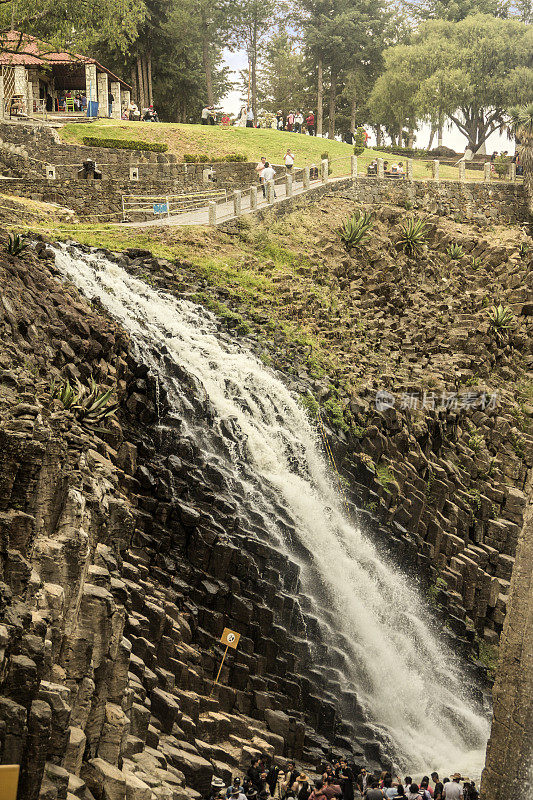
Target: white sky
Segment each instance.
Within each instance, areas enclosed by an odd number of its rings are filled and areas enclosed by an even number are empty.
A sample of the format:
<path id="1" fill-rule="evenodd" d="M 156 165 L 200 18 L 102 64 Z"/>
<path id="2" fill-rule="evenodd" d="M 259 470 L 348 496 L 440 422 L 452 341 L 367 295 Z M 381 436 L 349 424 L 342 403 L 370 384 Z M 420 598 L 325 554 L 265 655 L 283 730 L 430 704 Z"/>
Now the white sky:
<path id="1" fill-rule="evenodd" d="M 224 60 L 233 72 L 232 79 L 237 80 L 239 70 L 247 68 L 247 57 L 244 49 L 233 52 L 224 50 Z M 457 152 L 464 152 L 467 142 L 466 138 L 459 132 L 456 126 L 452 125 L 445 130 L 443 136 L 443 144 L 453 149 Z M 496 132 L 490 136 L 486 143 L 486 153 L 492 153 L 495 149 L 499 152 L 506 150 L 514 154 L 514 141 L 508 139 L 506 135 L 501 136 Z M 240 93 L 237 89 L 226 94 L 221 104 L 228 113 L 238 114 L 241 108 Z M 415 138 L 415 146 L 422 148 L 428 147 L 430 129 L 428 125 L 422 124 Z M 370 136 L 370 145 L 375 144 L 374 132 L 368 129 Z M 437 143 L 435 138 L 433 145 L 435 148 Z"/>

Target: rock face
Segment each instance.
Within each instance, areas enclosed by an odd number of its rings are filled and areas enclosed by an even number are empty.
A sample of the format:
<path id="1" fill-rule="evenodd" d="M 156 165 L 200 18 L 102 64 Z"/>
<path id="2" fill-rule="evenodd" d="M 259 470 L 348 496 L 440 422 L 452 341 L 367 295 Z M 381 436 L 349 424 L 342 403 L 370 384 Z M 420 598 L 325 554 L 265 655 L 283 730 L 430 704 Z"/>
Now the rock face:
<path id="1" fill-rule="evenodd" d="M 46 246 L 21 259 L 10 258 L 1 262 L 0 341 L 0 763 L 21 763 L 20 800 L 74 796 L 147 800 L 195 798 L 208 791 L 213 774 L 225 777 L 248 766 L 250 756 L 258 752 L 310 762 L 336 744 L 340 753 L 349 745 L 355 756 L 375 764 L 383 755 L 359 716 L 359 733 L 345 723 L 324 676 L 320 703 L 305 672 L 311 660 L 291 594 L 298 579 L 298 569 L 288 559 L 253 537 L 216 469 L 203 462 L 199 448 L 183 434 L 179 418 L 158 432 L 153 424 L 165 408 L 165 398 L 144 366 L 133 360 L 126 337 L 68 287 L 51 277 Z M 92 374 L 99 383 L 115 387 L 121 407 L 120 418 L 97 432 L 83 426 L 50 395 L 50 378 L 61 376 L 86 381 Z M 243 633 L 238 651 L 225 665 L 219 687 L 212 687 L 223 650 L 218 641 L 226 619 Z"/>
<path id="2" fill-rule="evenodd" d="M 21 798 L 65 798 L 69 793 L 90 799 L 179 800 L 207 792 L 213 774 L 226 778 L 247 766 L 251 756 L 259 752 L 313 763 L 332 748 L 375 765 L 388 763 L 353 694 L 341 697 L 331 676 L 319 669 L 305 636 L 305 623 L 294 602 L 299 568 L 264 539 L 260 515 L 242 512 L 242 503 L 216 464 L 209 463 L 177 414 L 168 414 L 167 400 L 144 364 L 137 363 L 124 334 L 81 299 L 74 289 L 56 280 L 44 242 L 32 254 L 0 261 L 0 763 L 22 763 Z M 102 430 L 87 429 L 50 397 L 50 377 L 87 380 L 91 377 L 117 391 L 119 415 Z M 367 512 L 365 522 L 377 538 L 387 539 L 409 564 L 425 546 L 405 531 L 398 516 L 388 528 Z M 223 650 L 218 639 L 228 621 L 242 633 L 239 650 L 226 661 L 219 687 L 212 686 Z M 174 376 L 200 421 L 210 410 L 185 373 Z M 520 519 L 523 498 L 515 492 L 510 498 L 509 524 Z M 130 253 L 134 269 L 154 260 L 145 250 Z M 364 458 L 353 484 L 365 488 Z M 421 493 L 415 480 L 411 499 Z M 510 575 L 512 561 L 500 567 Z M 459 555 L 446 545 L 446 556 Z M 459 513 L 446 505 L 448 517 Z M 426 565 L 434 553 L 426 548 Z M 465 574 L 476 570 L 466 563 Z"/>
<path id="3" fill-rule="evenodd" d="M 512 800 L 532 785 L 533 745 L 533 508 L 533 487 L 529 485 L 530 501 L 519 540 L 516 559 L 512 575 L 510 600 L 501 640 L 498 673 L 493 692 L 494 710 L 491 736 L 488 744 L 486 766 L 482 776 L 481 793 L 482 800 Z"/>

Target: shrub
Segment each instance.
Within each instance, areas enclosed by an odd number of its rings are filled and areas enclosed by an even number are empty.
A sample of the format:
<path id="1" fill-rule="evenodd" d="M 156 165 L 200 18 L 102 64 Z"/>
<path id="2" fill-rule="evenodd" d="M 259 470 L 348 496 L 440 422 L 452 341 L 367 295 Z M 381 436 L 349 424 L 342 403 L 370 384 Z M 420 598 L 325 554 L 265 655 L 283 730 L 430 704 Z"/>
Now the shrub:
<path id="1" fill-rule="evenodd" d="M 500 304 L 500 305 L 491 307 L 488 313 L 489 321 L 489 329 L 495 334 L 496 338 L 499 342 L 503 341 L 504 337 L 508 330 L 514 327 L 515 323 L 515 318 L 511 309 Z"/>
<path id="2" fill-rule="evenodd" d="M 354 155 L 360 155 L 364 152 L 366 139 L 365 136 L 365 130 L 363 126 L 359 126 L 356 130 L 355 134 L 354 151 Z"/>
<path id="3" fill-rule="evenodd" d="M 526 242 L 521 242 L 519 246 L 518 251 L 520 257 L 523 258 L 527 255 L 531 248 L 530 244 Z"/>
<path id="4" fill-rule="evenodd" d="M 461 245 L 455 243 L 451 243 L 448 247 L 446 251 L 447 254 L 451 260 L 457 260 L 461 258 L 464 254 L 464 252 Z"/>
<path id="5" fill-rule="evenodd" d="M 185 163 L 212 163 L 231 162 L 229 163 L 245 162 L 249 159 L 243 154 L 234 153 L 224 156 L 209 156 L 205 154 L 184 154 L 183 159 Z"/>
<path id="6" fill-rule="evenodd" d="M 502 156 L 497 156 L 493 162 L 494 170 L 499 178 L 503 177 L 507 174 L 509 167 L 510 160 L 506 157 Z"/>
<path id="7" fill-rule="evenodd" d="M 427 225 L 422 219 L 411 218 L 404 224 L 400 225 L 401 234 L 397 244 L 407 255 L 416 255 L 422 252 L 423 245 L 427 242 L 428 234 Z"/>
<path id="8" fill-rule="evenodd" d="M 480 268 L 482 264 L 482 259 L 479 257 L 472 257 L 471 263 L 471 267 L 476 270 Z"/>
<path id="9" fill-rule="evenodd" d="M 11 255 L 18 256 L 29 246 L 30 242 L 28 239 L 19 234 L 10 234 L 6 247 L 6 251 Z"/>
<path id="10" fill-rule="evenodd" d="M 162 153 L 168 151 L 168 145 L 161 143 L 146 142 L 142 141 L 121 139 L 110 139 L 101 137 L 85 136 L 82 139 L 84 145 L 95 147 L 112 148 L 145 151 L 158 152 Z"/>
<path id="11" fill-rule="evenodd" d="M 373 215 L 370 213 L 358 211 L 345 220 L 339 231 L 339 235 L 347 250 L 361 244 L 368 236 L 368 234 L 373 225 Z"/>
<path id="12" fill-rule="evenodd" d="M 417 157 L 424 157 L 428 156 L 428 151 L 423 149 L 411 148 L 406 147 L 388 146 L 374 146 L 374 150 L 393 154 L 397 155 Z"/>

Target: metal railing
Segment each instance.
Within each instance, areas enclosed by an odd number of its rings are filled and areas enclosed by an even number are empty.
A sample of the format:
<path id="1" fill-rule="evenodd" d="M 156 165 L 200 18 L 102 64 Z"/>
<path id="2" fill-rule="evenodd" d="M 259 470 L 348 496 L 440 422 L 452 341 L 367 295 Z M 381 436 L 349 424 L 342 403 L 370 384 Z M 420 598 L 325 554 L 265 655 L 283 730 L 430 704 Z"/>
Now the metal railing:
<path id="1" fill-rule="evenodd" d="M 176 194 L 146 195 L 122 195 L 122 208 L 123 222 L 127 220 L 132 214 L 138 214 L 168 217 L 188 211 L 206 207 L 209 202 L 228 202 L 228 190 L 213 190 L 211 191 Z"/>

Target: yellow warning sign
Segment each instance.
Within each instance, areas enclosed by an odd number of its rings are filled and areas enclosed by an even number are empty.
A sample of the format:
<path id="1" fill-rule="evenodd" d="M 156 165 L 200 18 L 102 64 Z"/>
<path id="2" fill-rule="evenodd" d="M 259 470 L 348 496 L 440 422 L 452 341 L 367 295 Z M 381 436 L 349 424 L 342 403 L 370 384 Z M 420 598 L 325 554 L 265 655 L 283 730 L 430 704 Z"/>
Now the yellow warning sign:
<path id="1" fill-rule="evenodd" d="M 0 800 L 16 800 L 19 774 L 19 765 L 0 765 Z"/>
<path id="2" fill-rule="evenodd" d="M 225 627 L 220 640 L 222 644 L 235 649 L 237 649 L 241 634 Z"/>

